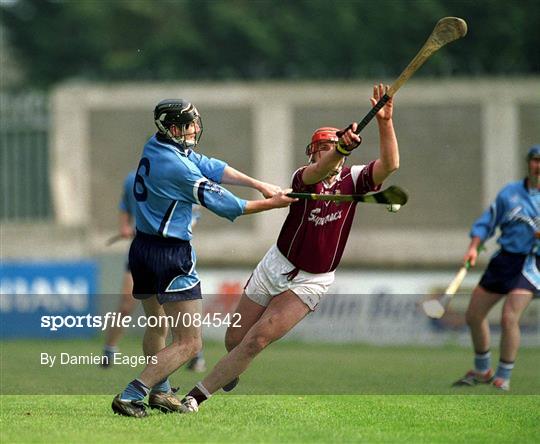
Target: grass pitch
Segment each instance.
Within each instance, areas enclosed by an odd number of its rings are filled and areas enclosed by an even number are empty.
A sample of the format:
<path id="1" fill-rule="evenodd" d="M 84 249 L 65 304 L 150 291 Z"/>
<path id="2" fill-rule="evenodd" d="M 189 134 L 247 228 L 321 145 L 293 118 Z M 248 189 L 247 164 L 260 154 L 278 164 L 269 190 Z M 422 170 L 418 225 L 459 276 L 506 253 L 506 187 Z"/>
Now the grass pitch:
<path id="1" fill-rule="evenodd" d="M 242 378 L 240 385 L 232 394 L 219 394 L 204 404 L 197 415 L 167 415 L 152 411 L 150 417 L 141 420 L 114 416 L 110 408 L 111 398 L 139 373 L 140 369 L 122 365 L 105 370 L 92 366 L 59 366 L 47 368 L 39 364 L 40 352 L 55 353 L 99 354 L 101 341 L 8 341 L 1 343 L 2 355 L 0 379 L 2 389 L 0 442 L 324 442 L 509 442 L 540 442 L 540 381 L 537 370 L 540 366 L 540 349 L 521 350 L 514 373 L 511 393 L 500 393 L 487 386 L 458 389 L 449 388 L 450 383 L 471 366 L 471 350 L 462 348 L 378 347 L 358 345 L 305 344 L 288 342 L 274 344 L 260 356 Z M 183 394 L 202 376 L 181 369 L 171 378 L 174 385 L 180 385 Z M 224 352 L 222 344 L 208 343 L 205 347 L 206 358 L 210 367 Z M 123 353 L 136 354 L 141 347 L 138 338 L 127 338 L 122 344 Z"/>
<path id="2" fill-rule="evenodd" d="M 540 402 L 537 396 L 397 395 L 310 395 L 304 396 L 282 395 L 239 395 L 217 396 L 203 405 L 197 414 L 188 415 L 153 413 L 149 418 L 137 419 L 113 416 L 110 410 L 111 396 L 100 395 L 26 396 L 9 396 L 2 397 L 2 442 L 260 442 L 415 442 L 438 443 L 466 442 L 471 443 L 538 442 L 540 438 L 538 426 Z"/>

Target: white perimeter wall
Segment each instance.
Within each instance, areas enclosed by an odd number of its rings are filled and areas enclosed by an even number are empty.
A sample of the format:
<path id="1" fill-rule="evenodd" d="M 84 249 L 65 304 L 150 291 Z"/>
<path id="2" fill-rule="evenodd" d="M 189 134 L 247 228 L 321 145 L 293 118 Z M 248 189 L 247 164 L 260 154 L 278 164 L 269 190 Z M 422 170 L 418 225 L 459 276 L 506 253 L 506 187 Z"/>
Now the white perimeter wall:
<path id="1" fill-rule="evenodd" d="M 356 82 L 340 84 L 286 83 L 226 84 L 131 84 L 109 85 L 67 85 L 57 89 L 52 96 L 53 126 L 51 130 L 51 180 L 57 225 L 63 228 L 83 228 L 84 242 L 78 242 L 80 254 L 103 253 L 106 238 L 114 233 L 114 229 L 97 229 L 92 222 L 91 205 L 92 194 L 91 179 L 93 166 L 90 161 L 90 114 L 97 110 L 112 110 L 119 113 L 135 109 L 151 111 L 158 100 L 167 97 L 187 97 L 199 107 L 245 107 L 250 111 L 253 146 L 251 174 L 281 185 L 289 183 L 291 174 L 298 166 L 292 146 L 295 140 L 294 113 L 303 107 L 318 109 L 340 106 L 359 110 L 349 118 L 360 120 L 369 109 L 367 103 L 371 88 L 370 83 Z M 540 106 L 540 78 L 506 80 L 412 81 L 403 87 L 396 96 L 396 116 L 403 109 L 420 109 L 437 105 L 476 106 L 480 113 L 478 130 L 482 156 L 478 166 L 482 190 L 472 190 L 470 199 L 478 199 L 482 207 L 488 205 L 503 184 L 523 175 L 523 138 L 521 133 L 520 107 L 531 106 L 537 111 Z M 397 223 L 378 230 L 376 225 L 353 232 L 344 258 L 346 264 L 363 263 L 409 265 L 413 263 L 447 265 L 460 258 L 467 244 L 467 228 L 441 228 L 424 223 L 421 230 L 411 223 L 404 228 Z M 234 230 L 227 222 L 207 234 L 203 231 L 196 234 L 196 246 L 200 260 L 213 261 L 217 256 L 239 263 L 252 263 L 258 260 L 270 244 L 274 243 L 286 210 L 256 215 L 248 230 Z M 425 175 L 438 175 L 436 167 L 425 170 Z M 440 193 L 452 193 L 445 184 L 441 184 Z M 119 194 L 119 187 L 110 191 L 116 201 Z M 402 168 L 406 173 L 408 159 L 402 157 Z M 468 227 L 472 221 L 465 220 L 462 227 Z M 539 135 L 537 126 L 530 134 Z M 413 153 L 407 156 L 413 161 Z"/>

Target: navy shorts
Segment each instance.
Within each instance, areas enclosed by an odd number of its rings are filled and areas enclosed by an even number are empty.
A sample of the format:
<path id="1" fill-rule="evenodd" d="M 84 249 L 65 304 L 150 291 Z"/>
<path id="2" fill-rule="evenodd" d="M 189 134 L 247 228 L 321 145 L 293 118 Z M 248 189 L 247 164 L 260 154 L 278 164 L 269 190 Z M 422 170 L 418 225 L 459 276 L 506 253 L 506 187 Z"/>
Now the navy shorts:
<path id="1" fill-rule="evenodd" d="M 507 252 L 502 250 L 495 255 L 491 259 L 479 283 L 480 286 L 490 292 L 498 294 L 506 294 L 515 289 L 525 289 L 533 292 L 533 295 L 538 296 L 540 292 L 526 276 L 525 263 L 528 255 Z M 540 259 L 537 255 L 535 258 L 537 271 L 540 267 Z"/>
<path id="2" fill-rule="evenodd" d="M 189 241 L 172 238 L 165 238 L 138 232 L 131 245 L 129 253 L 129 266 L 134 280 L 133 296 L 137 299 L 146 299 L 155 295 L 160 303 L 201 299 L 200 281 L 195 268 L 195 256 Z"/>

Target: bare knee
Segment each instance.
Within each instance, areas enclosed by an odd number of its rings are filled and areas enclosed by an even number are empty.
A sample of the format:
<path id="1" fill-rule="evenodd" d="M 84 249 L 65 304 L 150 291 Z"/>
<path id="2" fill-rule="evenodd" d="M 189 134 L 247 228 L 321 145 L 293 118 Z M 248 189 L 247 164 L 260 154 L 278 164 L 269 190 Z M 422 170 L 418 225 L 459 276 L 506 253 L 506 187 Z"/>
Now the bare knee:
<path id="1" fill-rule="evenodd" d="M 147 325 L 145 333 L 146 337 L 147 336 L 159 338 L 165 340 L 168 334 L 168 327 L 166 326 L 162 326 L 148 327 Z"/>
<path id="2" fill-rule="evenodd" d="M 518 318 L 513 312 L 509 311 L 503 311 L 501 319 L 501 328 L 504 330 L 508 330 L 513 329 L 519 326 L 519 320 Z"/>
<path id="3" fill-rule="evenodd" d="M 468 326 L 471 327 L 480 325 L 484 320 L 485 318 L 486 317 L 481 314 L 476 312 L 469 307 L 466 312 L 465 315 L 465 319 Z"/>
<path id="4" fill-rule="evenodd" d="M 483 289 L 477 285 L 473 291 L 472 297 L 468 307 L 465 314 L 465 320 L 468 326 L 471 327 L 479 326 L 486 319 L 487 311 L 490 311 L 483 308 L 483 304 L 479 303 L 479 302 L 484 300 L 487 292 Z"/>
<path id="5" fill-rule="evenodd" d="M 129 307 L 121 306 L 119 308 L 119 313 L 121 318 L 125 318 L 127 316 L 131 315 L 132 312 L 130 308 Z"/>
<path id="6" fill-rule="evenodd" d="M 135 307 L 133 303 L 129 302 L 123 302 L 120 304 L 119 311 L 122 318 L 129 315 L 133 312 Z"/>

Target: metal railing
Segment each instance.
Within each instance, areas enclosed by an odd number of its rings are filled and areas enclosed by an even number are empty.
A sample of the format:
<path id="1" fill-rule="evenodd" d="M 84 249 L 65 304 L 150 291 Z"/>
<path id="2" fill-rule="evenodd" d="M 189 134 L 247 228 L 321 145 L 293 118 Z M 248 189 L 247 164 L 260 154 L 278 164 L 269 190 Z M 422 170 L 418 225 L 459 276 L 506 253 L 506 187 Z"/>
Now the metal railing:
<path id="1" fill-rule="evenodd" d="M 0 92 L 0 222 L 20 222 L 41 221 L 49 219 L 52 214 L 50 189 L 48 173 L 49 169 L 49 145 L 48 141 L 49 127 L 49 97 L 46 93 L 34 92 L 13 93 L 9 92 Z"/>

